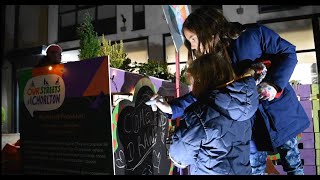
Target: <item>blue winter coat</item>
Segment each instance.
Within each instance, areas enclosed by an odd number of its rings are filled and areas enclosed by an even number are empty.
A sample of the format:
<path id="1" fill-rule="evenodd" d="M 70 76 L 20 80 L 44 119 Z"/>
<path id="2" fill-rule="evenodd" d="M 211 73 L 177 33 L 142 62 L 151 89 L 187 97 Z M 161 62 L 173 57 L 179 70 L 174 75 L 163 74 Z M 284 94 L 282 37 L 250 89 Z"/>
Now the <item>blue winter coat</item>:
<path id="1" fill-rule="evenodd" d="M 270 58 L 271 62 L 271 66 L 264 81 L 273 83 L 279 87 L 283 91 L 280 97 L 271 101 L 262 100 L 259 109 L 259 113 L 261 113 L 265 126 L 268 131 L 268 134 L 263 134 L 264 138 L 260 132 L 261 128 L 254 132 L 253 138 L 256 143 L 259 150 L 270 150 L 265 144 L 268 137 L 271 141 L 273 149 L 282 145 L 291 138 L 295 137 L 309 127 L 310 123 L 306 113 L 298 100 L 296 95 L 291 85 L 288 83 L 290 78 L 297 63 L 297 59 L 294 45 L 283 39 L 276 33 L 267 27 L 261 25 L 257 25 L 247 29 L 239 38 L 234 41 L 233 48 L 232 60 L 235 65 L 237 62 L 248 59 L 253 60 L 264 58 Z"/>
<path id="2" fill-rule="evenodd" d="M 258 93 L 257 93 L 254 79 L 250 77 L 233 83 L 222 89 L 213 91 L 208 98 L 208 101 L 198 101 L 189 106 L 185 111 L 184 115 L 179 127 L 172 136 L 173 143 L 170 147 L 169 153 L 172 160 L 179 166 L 185 166 L 190 165 L 190 175 L 247 175 L 251 174 L 250 157 L 250 143 L 252 132 L 252 128 L 251 119 L 258 106 Z"/>
<path id="3" fill-rule="evenodd" d="M 309 127 L 310 123 L 308 118 L 303 108 L 298 100 L 294 91 L 289 82 L 289 80 L 297 63 L 297 59 L 294 45 L 283 39 L 276 33 L 270 29 L 262 25 L 257 24 L 257 25 L 249 27 L 235 40 L 231 44 L 229 53 L 236 71 L 241 71 L 240 66 L 236 66 L 243 61 L 254 61 L 266 58 L 271 60 L 271 67 L 268 71 L 265 80 L 266 82 L 270 82 L 278 86 L 283 92 L 280 97 L 271 101 L 263 100 L 260 101 L 259 111 L 258 111 L 262 118 L 258 129 L 254 128 L 253 131 L 253 138 L 257 146 L 258 150 L 263 151 L 272 150 L 280 146 L 290 139 L 302 132 Z M 174 119 L 182 116 L 185 108 L 195 101 L 189 93 L 186 96 L 170 103 L 173 113 L 171 118 Z M 261 133 L 263 129 L 265 129 L 266 133 Z"/>

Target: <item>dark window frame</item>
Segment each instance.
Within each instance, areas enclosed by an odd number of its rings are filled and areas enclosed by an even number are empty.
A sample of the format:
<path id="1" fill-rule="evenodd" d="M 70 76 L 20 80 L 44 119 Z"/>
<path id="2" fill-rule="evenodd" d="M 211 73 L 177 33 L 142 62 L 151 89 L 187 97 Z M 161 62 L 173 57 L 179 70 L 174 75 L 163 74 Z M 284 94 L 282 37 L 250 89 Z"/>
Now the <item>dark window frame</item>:
<path id="1" fill-rule="evenodd" d="M 298 9 L 304 6 L 292 5 L 285 5 L 287 6 L 283 5 L 258 5 L 258 10 L 259 14 L 261 14 L 273 12 L 285 11 L 290 10 Z"/>
<path id="2" fill-rule="evenodd" d="M 192 12 L 197 9 L 203 6 L 210 6 L 215 8 L 221 11 L 222 13 L 223 11 L 222 5 L 191 5 L 191 10 Z"/>
<path id="3" fill-rule="evenodd" d="M 313 49 L 305 49 L 296 51 L 297 54 L 307 52 L 315 52 L 316 56 L 316 60 L 318 73 L 318 82 L 320 82 L 320 13 L 314 13 L 316 14 L 305 15 L 288 17 L 278 18 L 265 20 L 257 21 L 257 23 L 261 24 L 265 24 L 274 23 L 291 21 L 298 20 L 309 19 L 312 21 L 312 25 L 314 38 L 315 48 Z"/>
<path id="4" fill-rule="evenodd" d="M 146 25 L 145 20 L 146 19 L 145 12 L 145 5 L 141 5 L 143 6 L 143 11 L 139 12 L 135 12 L 135 8 L 134 6 L 136 5 L 132 5 L 132 31 L 140 30 L 145 29 Z"/>
<path id="5" fill-rule="evenodd" d="M 78 17 L 78 13 L 79 11 L 88 9 L 95 8 L 95 10 L 94 17 L 92 17 L 93 21 L 92 21 L 94 28 L 98 35 L 99 36 L 103 35 L 116 34 L 117 32 L 117 5 L 115 5 L 115 16 L 110 18 L 107 18 L 99 20 L 98 17 L 98 9 L 99 5 L 88 5 L 86 6 L 76 5 L 75 9 L 62 12 L 60 12 L 60 7 L 59 5 L 58 19 L 59 17 L 58 26 L 58 38 L 59 42 L 64 42 L 69 41 L 78 40 L 79 38 L 76 32 L 77 27 L 79 26 Z M 75 12 L 75 24 L 73 25 L 68 26 L 64 27 L 61 26 L 61 19 L 62 15 L 66 14 L 74 12 Z M 103 28 L 106 26 L 110 27 L 114 27 L 112 28 Z M 112 24 L 110 25 L 108 26 L 108 24 Z M 65 32 L 68 31 L 70 32 Z"/>
<path id="6" fill-rule="evenodd" d="M 166 46 L 166 39 L 167 37 L 171 37 L 171 33 L 164 33 L 166 34 L 162 34 L 163 42 L 163 54 L 164 60 L 167 65 L 172 65 L 177 63 L 175 62 L 167 62 L 166 55 L 167 57 Z M 188 61 L 183 61 L 181 62 L 180 60 L 180 64 L 186 64 L 187 62 Z M 181 45 L 184 46 L 184 45 L 185 44 Z"/>

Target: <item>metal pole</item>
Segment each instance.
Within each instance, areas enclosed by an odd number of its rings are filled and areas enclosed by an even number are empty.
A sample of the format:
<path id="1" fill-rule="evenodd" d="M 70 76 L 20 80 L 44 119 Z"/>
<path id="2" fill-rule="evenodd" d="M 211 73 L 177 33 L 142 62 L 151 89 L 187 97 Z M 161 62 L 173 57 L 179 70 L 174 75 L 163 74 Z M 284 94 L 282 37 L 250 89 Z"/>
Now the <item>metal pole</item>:
<path id="1" fill-rule="evenodd" d="M 179 55 L 179 51 L 177 51 L 176 54 L 176 97 L 180 97 L 180 66 Z"/>

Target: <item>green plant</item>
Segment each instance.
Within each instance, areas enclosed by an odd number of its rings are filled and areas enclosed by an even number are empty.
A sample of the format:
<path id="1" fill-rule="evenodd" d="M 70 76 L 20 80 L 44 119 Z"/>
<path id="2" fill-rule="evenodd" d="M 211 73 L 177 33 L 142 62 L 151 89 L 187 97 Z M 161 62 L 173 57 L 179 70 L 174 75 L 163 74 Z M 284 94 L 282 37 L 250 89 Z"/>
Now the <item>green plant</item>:
<path id="1" fill-rule="evenodd" d="M 123 62 L 119 69 L 122 69 L 127 71 L 132 72 L 135 70 L 135 67 L 132 67 L 131 64 L 131 59 L 130 58 L 126 58 Z"/>
<path id="2" fill-rule="evenodd" d="M 124 52 L 123 43 L 122 39 L 119 44 L 117 43 L 111 45 L 111 41 L 110 40 L 108 41 L 104 38 L 104 34 L 103 33 L 101 43 L 102 45 L 100 51 L 100 56 L 108 56 L 109 54 L 110 60 L 110 66 L 116 68 L 122 69 L 126 66 L 123 66 L 124 61 L 127 59 L 127 53 Z M 131 62 L 131 60 L 129 59 L 130 60 L 129 65 Z M 128 60 L 127 61 L 128 63 Z"/>
<path id="3" fill-rule="evenodd" d="M 91 58 L 98 57 L 100 53 L 100 42 L 98 38 L 97 34 L 94 30 L 91 17 L 89 13 L 87 12 L 84 17 L 84 22 L 77 28 L 77 32 L 80 40 L 80 50 L 79 58 L 80 60 L 87 59 Z"/>
<path id="4" fill-rule="evenodd" d="M 168 80 L 172 80 L 174 76 L 174 75 L 168 72 L 167 64 L 166 63 L 162 63 L 158 61 L 150 60 L 148 60 L 148 63 L 139 63 L 135 62 L 133 63 L 133 67 L 136 68 L 137 72 L 140 74 L 146 75 L 147 76 L 151 76 L 159 78 Z"/>
<path id="5" fill-rule="evenodd" d="M 185 66 L 181 71 L 180 78 L 180 82 L 186 84 L 186 85 L 190 85 L 190 84 L 187 80 L 185 75 L 187 68 L 187 66 Z"/>
<path id="6" fill-rule="evenodd" d="M 104 34 L 102 34 L 101 42 L 100 53 L 99 55 L 102 56 L 106 56 L 110 55 L 111 51 L 112 51 L 112 48 L 111 41 L 107 41 L 104 36 Z"/>

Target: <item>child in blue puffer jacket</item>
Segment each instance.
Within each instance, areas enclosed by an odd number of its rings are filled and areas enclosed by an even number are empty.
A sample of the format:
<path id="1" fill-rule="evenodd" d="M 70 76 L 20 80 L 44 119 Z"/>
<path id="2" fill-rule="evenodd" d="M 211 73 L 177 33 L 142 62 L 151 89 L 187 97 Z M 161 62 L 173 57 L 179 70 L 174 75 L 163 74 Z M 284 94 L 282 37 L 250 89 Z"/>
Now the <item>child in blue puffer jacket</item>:
<path id="1" fill-rule="evenodd" d="M 251 125 L 251 120 L 258 106 L 258 94 L 256 88 L 255 82 L 250 73 L 237 79 L 227 55 L 218 54 L 206 54 L 193 61 L 187 70 L 192 87 L 192 95 L 198 100 L 189 106 L 184 112 L 180 125 L 172 135 L 172 142 L 169 152 L 170 157 L 176 166 L 183 168 L 190 165 L 190 175 L 247 175 L 251 174 L 250 158 L 250 143 L 252 132 Z M 158 102 L 157 105 L 162 105 Z"/>

